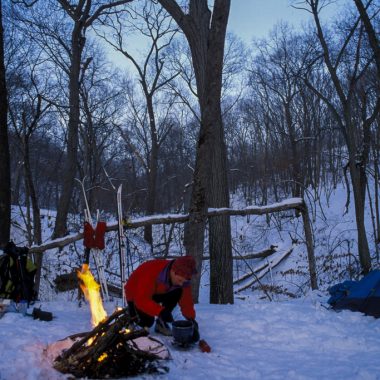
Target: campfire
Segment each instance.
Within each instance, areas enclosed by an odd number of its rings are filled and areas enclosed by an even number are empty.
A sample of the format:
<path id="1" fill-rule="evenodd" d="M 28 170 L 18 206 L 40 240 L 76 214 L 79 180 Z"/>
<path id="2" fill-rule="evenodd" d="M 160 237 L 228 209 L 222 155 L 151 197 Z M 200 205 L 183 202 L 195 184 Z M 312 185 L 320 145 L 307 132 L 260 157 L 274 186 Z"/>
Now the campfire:
<path id="1" fill-rule="evenodd" d="M 144 329 L 134 327 L 133 322 L 126 308 L 117 310 L 107 318 L 100 295 L 99 287 L 87 265 L 84 265 L 78 274 L 83 292 L 89 303 L 91 311 L 92 331 L 75 334 L 64 339 L 65 344 L 61 345 L 66 348 L 56 357 L 53 364 L 54 368 L 63 373 L 69 373 L 79 378 L 83 377 L 94 378 L 117 378 L 136 375 L 144 373 L 158 373 L 167 372 L 168 368 L 162 365 L 161 359 L 169 359 L 170 355 L 163 343 L 149 336 L 149 332 Z"/>
<path id="2" fill-rule="evenodd" d="M 88 264 L 83 264 L 81 271 L 77 271 L 77 275 L 80 281 L 80 286 L 85 297 L 89 301 L 91 312 L 92 320 L 92 326 L 95 327 L 101 322 L 106 319 L 107 315 L 106 311 L 104 309 L 102 301 L 100 294 L 100 286 L 95 280 L 90 270 Z"/>

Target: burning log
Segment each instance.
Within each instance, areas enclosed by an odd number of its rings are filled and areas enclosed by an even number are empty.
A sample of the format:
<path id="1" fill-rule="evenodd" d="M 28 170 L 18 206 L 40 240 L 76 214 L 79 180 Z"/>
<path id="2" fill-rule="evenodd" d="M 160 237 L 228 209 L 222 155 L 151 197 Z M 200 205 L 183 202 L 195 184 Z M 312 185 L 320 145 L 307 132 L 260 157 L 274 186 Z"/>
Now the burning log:
<path id="1" fill-rule="evenodd" d="M 77 271 L 81 288 L 90 305 L 93 328 L 90 332 L 75 334 L 56 344 L 56 346 L 60 346 L 60 354 L 53 360 L 53 367 L 64 374 L 68 373 L 80 378 L 117 378 L 137 375 L 143 373 L 160 373 L 169 369 L 159 364 L 158 359 L 170 359 L 169 352 L 163 343 L 148 336 L 148 332 L 144 329 L 133 329 L 133 321 L 126 308 L 116 311 L 109 317 L 104 309 L 100 295 L 99 286 L 94 279 L 88 265 L 84 264 L 81 271 Z"/>
<path id="2" fill-rule="evenodd" d="M 61 353 L 55 360 L 53 365 L 55 369 L 63 373 L 69 373 L 78 378 L 86 377 L 91 378 L 117 378 L 129 376 L 134 376 L 144 373 L 161 373 L 169 369 L 161 365 L 157 360 L 166 359 L 170 357 L 166 348 L 161 342 L 148 337 L 148 332 L 144 329 L 127 329 L 133 324 L 126 308 L 113 313 L 110 317 L 98 324 L 92 331 L 67 337 L 75 342 L 71 347 Z M 140 337 L 146 337 L 143 350 L 139 342 Z M 150 342 L 148 346 L 146 344 L 146 339 Z"/>

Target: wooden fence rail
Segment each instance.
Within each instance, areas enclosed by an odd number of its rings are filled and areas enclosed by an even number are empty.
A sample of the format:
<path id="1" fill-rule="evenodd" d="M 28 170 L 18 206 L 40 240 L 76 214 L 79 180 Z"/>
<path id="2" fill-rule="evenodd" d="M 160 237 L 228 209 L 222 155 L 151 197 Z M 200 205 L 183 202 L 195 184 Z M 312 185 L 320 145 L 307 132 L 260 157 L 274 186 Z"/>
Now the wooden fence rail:
<path id="1" fill-rule="evenodd" d="M 312 290 L 317 289 L 317 280 L 312 231 L 307 206 L 302 198 L 291 198 L 271 205 L 261 206 L 251 206 L 241 209 L 227 208 L 209 209 L 207 214 L 208 218 L 224 215 L 235 216 L 258 215 L 263 215 L 271 213 L 292 210 L 298 210 L 302 215 L 309 267 L 310 283 Z M 132 229 L 149 225 L 183 223 L 189 221 L 189 214 L 166 214 L 164 215 L 156 215 L 143 217 L 128 221 L 125 227 L 127 229 Z M 41 253 L 54 248 L 62 248 L 67 245 L 83 239 L 83 232 L 78 233 L 49 241 L 38 246 L 33 246 L 29 249 L 31 253 Z M 106 231 L 117 231 L 118 227 L 117 223 L 107 224 Z"/>

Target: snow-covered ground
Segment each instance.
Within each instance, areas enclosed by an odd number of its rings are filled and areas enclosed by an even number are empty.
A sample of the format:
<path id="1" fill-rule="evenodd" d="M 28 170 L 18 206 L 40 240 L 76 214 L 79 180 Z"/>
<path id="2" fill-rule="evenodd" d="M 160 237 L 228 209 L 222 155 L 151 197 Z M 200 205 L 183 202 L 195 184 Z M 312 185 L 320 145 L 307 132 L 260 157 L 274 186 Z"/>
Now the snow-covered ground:
<path id="1" fill-rule="evenodd" d="M 173 358 L 166 363 L 170 369 L 166 375 L 142 375 L 138 379 L 171 379 L 176 380 L 213 379 L 352 379 L 369 380 L 380 379 L 380 320 L 348 311 L 337 313 L 327 309 L 327 287 L 349 278 L 356 279 L 359 273 L 353 207 L 344 213 L 345 189 L 339 186 L 328 198 L 321 197 L 319 202 L 309 206 L 313 227 L 317 265 L 319 291 L 310 292 L 307 257 L 302 224 L 291 212 L 271 216 L 269 223 L 266 217 L 239 217 L 231 218 L 234 255 L 243 255 L 262 250 L 273 244 L 278 247 L 278 254 L 293 248 L 291 255 L 260 280 L 263 285 L 280 291 L 267 290 L 274 302 L 270 302 L 264 291 L 248 289 L 238 294 L 233 305 L 212 305 L 208 303 L 208 261 L 203 266 L 200 301 L 196 308 L 201 335 L 211 346 L 212 353 L 202 353 L 196 348 L 190 351 L 176 351 L 166 339 Z M 48 346 L 70 335 L 91 330 L 90 310 L 87 304 L 77 307 L 76 292 L 57 293 L 54 284 L 55 276 L 60 273 L 69 273 L 81 264 L 82 242 L 59 251 L 51 250 L 44 254 L 43 275 L 40 294 L 42 310 L 53 312 L 55 318 L 50 322 L 44 322 L 16 313 L 6 313 L 0 320 L 0 380 L 21 380 L 64 379 L 68 377 L 52 369 L 51 358 L 45 353 Z M 150 257 L 150 250 L 137 233 L 129 231 L 133 266 Z M 110 233 L 107 237 L 104 255 L 106 268 L 118 274 L 117 238 Z M 18 210 L 14 208 L 12 237 L 17 244 L 25 245 L 25 232 Z M 235 279 L 262 265 L 256 260 L 237 260 L 234 269 Z M 50 239 L 53 223 L 52 212 L 44 211 L 43 224 L 44 242 Z M 368 206 L 366 210 L 367 229 L 372 255 L 376 257 Z M 180 232 L 170 246 L 170 254 L 182 254 Z M 230 207 L 245 207 L 244 200 L 234 197 Z M 117 306 L 114 301 L 104 304 L 109 315 Z M 158 238 L 165 235 L 158 227 L 154 227 Z M 264 259 L 272 266 L 274 259 Z M 378 261 L 374 260 L 374 267 L 379 267 Z"/>
<path id="2" fill-rule="evenodd" d="M 168 343 L 172 358 L 166 363 L 170 369 L 167 374 L 138 376 L 137 379 L 171 379 L 176 380 L 213 379 L 345 379 L 380 380 L 380 321 L 370 317 L 348 311 L 337 313 L 325 308 L 326 298 L 315 291 L 302 299 L 280 302 L 272 302 L 259 300 L 248 297 L 244 300 L 237 299 L 235 305 L 222 305 L 198 304 L 197 309 L 201 335 L 208 342 L 212 349 L 212 353 L 203 353 L 196 347 L 189 351 L 177 351 Z M 51 322 L 44 322 L 16 313 L 6 313 L 0 321 L 0 380 L 7 380 L 55 380 L 68 378 L 52 369 L 50 359 L 46 354 L 47 346 L 71 334 L 91 330 L 89 306 L 83 305 L 80 309 L 75 302 L 56 301 L 43 303 L 42 310 L 52 311 L 55 317 Z M 109 302 L 105 307 L 110 314 L 115 305 Z"/>

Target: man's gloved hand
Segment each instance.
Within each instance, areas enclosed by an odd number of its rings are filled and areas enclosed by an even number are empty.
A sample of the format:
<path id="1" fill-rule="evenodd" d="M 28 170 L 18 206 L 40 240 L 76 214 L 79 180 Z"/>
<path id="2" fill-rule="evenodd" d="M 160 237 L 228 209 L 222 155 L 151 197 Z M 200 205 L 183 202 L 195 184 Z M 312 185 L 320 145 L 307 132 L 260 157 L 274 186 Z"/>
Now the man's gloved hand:
<path id="1" fill-rule="evenodd" d="M 192 318 L 191 318 L 187 320 L 192 321 L 193 325 L 193 335 L 192 340 L 194 343 L 198 342 L 200 338 L 199 327 L 199 326 L 196 320 Z"/>
<path id="2" fill-rule="evenodd" d="M 159 315 L 159 318 L 163 321 L 167 323 L 169 323 L 173 322 L 173 318 L 172 314 L 168 309 L 164 308 L 165 309 L 162 309 Z"/>

